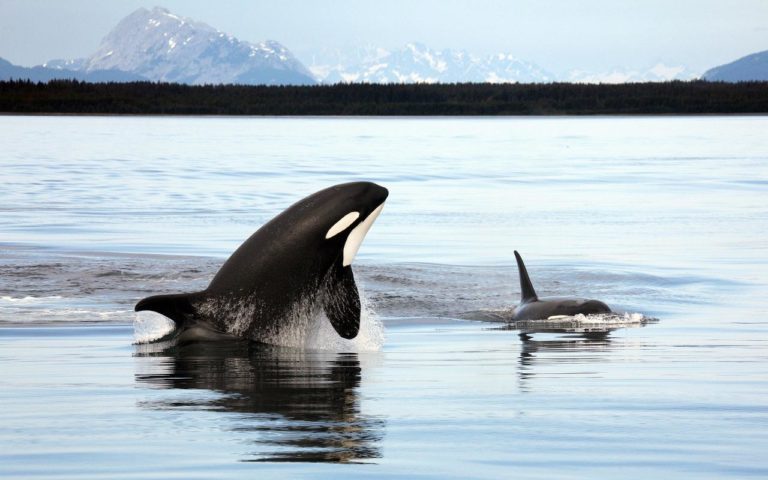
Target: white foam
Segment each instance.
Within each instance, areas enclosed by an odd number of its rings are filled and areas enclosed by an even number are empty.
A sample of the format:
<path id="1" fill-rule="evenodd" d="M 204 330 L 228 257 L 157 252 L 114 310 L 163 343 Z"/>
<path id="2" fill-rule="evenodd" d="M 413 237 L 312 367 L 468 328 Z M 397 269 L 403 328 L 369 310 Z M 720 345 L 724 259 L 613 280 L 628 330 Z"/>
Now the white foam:
<path id="1" fill-rule="evenodd" d="M 29 296 L 21 297 L 1 296 L 0 301 L 6 302 L 14 304 L 30 304 L 62 299 L 64 297 L 58 296 L 39 297 Z"/>
<path id="2" fill-rule="evenodd" d="M 582 324 L 590 324 L 610 326 L 614 325 L 621 326 L 632 326 L 636 324 L 644 324 L 654 319 L 647 317 L 640 313 L 627 313 L 622 314 L 613 313 L 599 314 L 589 314 L 591 315 L 578 314 L 572 317 L 566 317 Z"/>
<path id="3" fill-rule="evenodd" d="M 281 326 L 278 332 L 273 335 L 260 338 L 259 340 L 273 345 L 303 349 L 342 352 L 365 352 L 378 351 L 382 348 L 384 341 L 384 329 L 382 323 L 365 297 L 364 292 L 360 290 L 361 310 L 360 328 L 358 334 L 354 339 L 348 340 L 339 336 L 322 310 L 316 306 L 300 305 L 296 306 L 292 315 Z"/>
<path id="4" fill-rule="evenodd" d="M 629 328 L 640 327 L 650 323 L 654 323 L 659 320 L 639 313 L 603 313 L 601 314 L 578 314 L 574 316 L 559 315 L 550 317 L 545 320 L 526 320 L 510 322 L 518 328 L 535 330 L 540 329 L 567 329 L 575 332 L 586 331 L 611 330 L 621 328 Z"/>
<path id="5" fill-rule="evenodd" d="M 166 317 L 154 311 L 141 311 L 136 313 L 134 320 L 134 343 L 140 344 L 147 343 L 157 340 L 171 333 L 175 328 L 174 322 Z"/>

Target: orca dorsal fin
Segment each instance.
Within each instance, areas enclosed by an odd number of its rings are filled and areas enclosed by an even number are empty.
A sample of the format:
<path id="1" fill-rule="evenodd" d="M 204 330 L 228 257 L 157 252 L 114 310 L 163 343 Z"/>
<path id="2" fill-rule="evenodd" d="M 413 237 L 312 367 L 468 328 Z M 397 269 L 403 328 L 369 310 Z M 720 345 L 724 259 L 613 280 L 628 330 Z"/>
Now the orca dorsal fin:
<path id="1" fill-rule="evenodd" d="M 517 262 L 519 273 L 521 289 L 521 302 L 524 303 L 538 300 L 538 297 L 534 289 L 526 268 L 521 256 L 517 251 L 513 251 Z"/>
<path id="2" fill-rule="evenodd" d="M 194 294 L 170 294 L 168 295 L 156 295 L 144 298 L 137 303 L 134 310 L 137 312 L 148 310 L 159 313 L 172 320 L 179 327 L 189 323 L 195 319 L 197 313 L 191 298 Z"/>

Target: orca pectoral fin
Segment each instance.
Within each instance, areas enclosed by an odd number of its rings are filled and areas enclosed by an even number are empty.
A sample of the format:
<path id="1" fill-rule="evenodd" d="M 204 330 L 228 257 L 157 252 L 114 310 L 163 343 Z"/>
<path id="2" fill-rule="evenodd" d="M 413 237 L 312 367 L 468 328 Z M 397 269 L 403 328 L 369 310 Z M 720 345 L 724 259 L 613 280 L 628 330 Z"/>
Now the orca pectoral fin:
<path id="1" fill-rule="evenodd" d="M 192 303 L 190 294 L 173 294 L 171 295 L 158 295 L 147 297 L 139 301 L 134 308 L 136 312 L 149 310 L 159 313 L 174 321 L 177 327 L 180 327 L 195 319 L 196 311 Z"/>
<path id="2" fill-rule="evenodd" d="M 342 267 L 339 263 L 330 271 L 324 295 L 323 306 L 325 313 L 333 327 L 340 336 L 346 339 L 352 339 L 356 337 L 360 329 L 361 303 L 351 266 Z"/>

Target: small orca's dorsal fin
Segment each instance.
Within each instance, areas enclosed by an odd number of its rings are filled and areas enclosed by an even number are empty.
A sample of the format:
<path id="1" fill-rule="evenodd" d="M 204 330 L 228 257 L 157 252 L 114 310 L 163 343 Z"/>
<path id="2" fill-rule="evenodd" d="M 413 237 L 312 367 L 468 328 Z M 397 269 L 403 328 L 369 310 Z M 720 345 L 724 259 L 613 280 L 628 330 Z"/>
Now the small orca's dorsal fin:
<path id="1" fill-rule="evenodd" d="M 159 313 L 172 320 L 178 328 L 190 322 L 196 317 L 196 310 L 192 303 L 191 296 L 195 294 L 172 294 L 168 295 L 156 295 L 144 298 L 137 303 L 134 310 L 137 312 L 149 310 Z"/>
<path id="2" fill-rule="evenodd" d="M 335 263 L 328 275 L 323 302 L 323 308 L 330 322 L 338 334 L 345 339 L 352 339 L 356 337 L 359 331 L 361 314 L 361 303 L 351 266 L 343 266 L 340 261 Z"/>
<path id="3" fill-rule="evenodd" d="M 521 256 L 517 251 L 514 251 L 518 267 L 520 279 L 522 303 L 538 300 L 538 297 L 534 289 L 526 268 Z"/>

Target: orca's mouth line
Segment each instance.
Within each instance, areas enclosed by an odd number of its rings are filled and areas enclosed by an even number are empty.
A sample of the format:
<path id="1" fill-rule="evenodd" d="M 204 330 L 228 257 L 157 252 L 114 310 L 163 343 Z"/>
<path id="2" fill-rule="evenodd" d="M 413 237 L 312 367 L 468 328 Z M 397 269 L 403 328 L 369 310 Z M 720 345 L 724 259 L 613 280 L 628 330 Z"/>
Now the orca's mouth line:
<path id="1" fill-rule="evenodd" d="M 342 265 L 345 267 L 351 265 L 366 235 L 375 221 L 382 211 L 385 202 L 383 202 L 375 209 L 361 222 L 352 230 L 348 236 L 343 249 L 343 261 Z"/>

